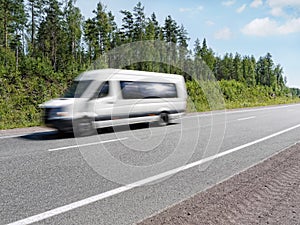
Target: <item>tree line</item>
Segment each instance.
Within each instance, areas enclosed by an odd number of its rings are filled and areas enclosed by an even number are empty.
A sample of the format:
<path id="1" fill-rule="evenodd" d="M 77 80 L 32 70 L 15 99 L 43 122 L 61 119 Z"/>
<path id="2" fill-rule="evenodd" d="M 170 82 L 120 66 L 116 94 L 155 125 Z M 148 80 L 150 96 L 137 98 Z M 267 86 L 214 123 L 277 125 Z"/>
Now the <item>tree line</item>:
<path id="1" fill-rule="evenodd" d="M 33 60 L 40 60 L 51 65 L 54 72 L 76 71 L 84 69 L 100 56 L 117 46 L 135 41 L 152 40 L 159 40 L 174 43 L 187 50 L 178 58 L 201 57 L 213 72 L 218 80 L 235 80 L 243 82 L 250 86 L 259 84 L 282 89 L 285 85 L 286 79 L 283 75 L 283 69 L 279 64 L 275 65 L 270 52 L 256 60 L 253 56 L 242 56 L 237 52 L 234 56 L 231 52 L 221 57 L 216 55 L 214 51 L 207 46 L 206 39 L 201 43 L 197 38 L 191 51 L 188 45 L 189 40 L 187 32 L 183 25 L 179 25 L 170 15 L 166 17 L 164 23 L 160 25 L 154 13 L 147 17 L 142 5 L 139 1 L 132 11 L 124 10 L 119 11 L 123 15 L 121 27 L 117 26 L 114 15 L 100 1 L 93 12 L 94 16 L 85 20 L 79 8 L 75 6 L 76 0 L 59 1 L 55 0 L 28 0 L 25 5 L 24 0 L 0 0 L 0 20 L 2 25 L 0 29 L 1 44 L 2 51 L 14 54 L 16 71 L 22 70 L 22 61 L 26 58 Z M 3 56 L 2 64 L 6 65 L 10 60 Z"/>
<path id="2" fill-rule="evenodd" d="M 238 53 L 228 53 L 223 56 L 219 56 L 207 44 L 207 40 L 195 40 L 193 46 L 189 46 L 190 39 L 187 31 L 183 25 L 177 23 L 169 14 L 161 25 L 154 12 L 149 17 L 145 13 L 144 6 L 139 2 L 130 10 L 121 10 L 122 22 L 118 25 L 112 12 L 103 4 L 99 2 L 94 10 L 92 18 L 84 18 L 80 10 L 76 5 L 76 0 L 0 0 L 0 96 L 1 115 L 10 115 L 12 111 L 19 110 L 24 111 L 24 119 L 36 115 L 38 104 L 47 99 L 60 95 L 78 73 L 87 69 L 99 58 L 119 46 L 138 41 L 144 41 L 157 40 L 169 44 L 175 45 L 178 49 L 171 49 L 174 65 L 198 67 L 202 65 L 200 61 L 204 61 L 209 69 L 219 81 L 235 80 L 247 87 L 263 86 L 268 87 L 269 94 L 286 95 L 290 93 L 300 94 L 295 88 L 292 92 L 286 86 L 286 78 L 281 65 L 274 62 L 270 53 L 257 59 L 253 56 L 243 56 Z M 180 69 L 166 65 L 160 65 L 153 62 L 142 62 L 133 64 L 125 67 L 129 69 L 145 70 L 170 73 L 182 73 Z M 198 76 L 199 71 L 195 68 L 194 73 Z M 205 68 L 201 73 L 206 74 Z M 188 88 L 194 86 L 188 84 Z"/>

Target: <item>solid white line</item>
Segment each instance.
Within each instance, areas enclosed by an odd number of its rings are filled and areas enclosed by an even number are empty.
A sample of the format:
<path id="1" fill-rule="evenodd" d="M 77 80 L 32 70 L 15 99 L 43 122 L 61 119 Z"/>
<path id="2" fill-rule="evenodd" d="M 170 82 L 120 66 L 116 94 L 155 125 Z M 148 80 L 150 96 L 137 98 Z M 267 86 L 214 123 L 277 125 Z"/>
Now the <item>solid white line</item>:
<path id="1" fill-rule="evenodd" d="M 54 130 L 44 130 L 42 131 L 38 131 L 30 133 L 25 133 L 13 135 L 1 136 L 0 135 L 0 139 L 5 139 L 12 138 L 21 137 L 27 135 L 33 135 L 39 133 L 46 132 L 50 132 Z"/>
<path id="2" fill-rule="evenodd" d="M 25 135 L 27 134 L 24 134 L 20 135 L 15 135 L 5 136 L 1 136 L 0 139 L 6 139 L 11 138 L 20 137 Z"/>
<path id="3" fill-rule="evenodd" d="M 34 223 L 75 209 L 95 202 L 121 193 L 143 185 L 148 184 L 152 182 L 191 168 L 224 156 L 237 151 L 258 143 L 290 131 L 300 127 L 300 123 L 298 125 L 288 128 L 257 140 L 248 143 L 226 151 L 220 153 L 192 163 L 173 169 L 151 177 L 146 178 L 141 180 L 109 191 L 78 201 L 44 212 L 21 220 L 8 224 L 9 225 L 24 225 Z"/>
<path id="4" fill-rule="evenodd" d="M 89 143 L 80 145 L 67 146 L 58 148 L 48 149 L 49 152 L 56 151 L 71 149 L 73 148 L 80 147 L 90 146 L 99 144 L 113 142 L 120 141 L 128 139 L 129 138 L 126 137 L 118 139 L 106 140 L 98 142 Z"/>
<path id="5" fill-rule="evenodd" d="M 256 116 L 253 116 L 249 117 L 237 119 L 238 121 L 242 121 L 251 119 L 256 118 Z"/>

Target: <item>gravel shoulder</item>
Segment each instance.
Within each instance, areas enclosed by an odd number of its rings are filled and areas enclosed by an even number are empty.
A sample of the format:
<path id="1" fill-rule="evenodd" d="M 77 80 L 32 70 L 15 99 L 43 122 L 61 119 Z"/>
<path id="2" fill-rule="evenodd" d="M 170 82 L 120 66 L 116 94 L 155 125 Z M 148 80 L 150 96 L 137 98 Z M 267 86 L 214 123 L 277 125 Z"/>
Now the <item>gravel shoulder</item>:
<path id="1" fill-rule="evenodd" d="M 138 223 L 139 225 L 162 224 L 182 225 L 183 224 L 196 225 L 207 224 L 288 224 L 292 225 L 300 224 L 300 144 L 296 144 L 287 149 L 235 176 L 205 191 L 199 193 L 190 198 L 170 207 L 159 213 Z"/>

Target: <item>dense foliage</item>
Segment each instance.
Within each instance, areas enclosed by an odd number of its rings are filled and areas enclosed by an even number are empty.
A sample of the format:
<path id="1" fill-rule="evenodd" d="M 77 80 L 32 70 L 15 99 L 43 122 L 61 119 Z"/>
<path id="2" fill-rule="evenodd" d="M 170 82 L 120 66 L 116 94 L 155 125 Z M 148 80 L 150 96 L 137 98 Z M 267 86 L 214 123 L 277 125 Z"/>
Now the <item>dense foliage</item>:
<path id="1" fill-rule="evenodd" d="M 76 0 L 0 0 L 0 124 L 0 129 L 22 126 L 36 125 L 40 123 L 40 111 L 38 105 L 46 100 L 59 96 L 76 76 L 82 71 L 88 69 L 93 62 L 111 50 L 120 45 L 137 41 L 158 40 L 167 43 L 173 43 L 179 48 L 173 52 L 173 62 L 183 68 L 187 65 L 197 69 L 203 60 L 216 77 L 228 108 L 281 103 L 295 101 L 292 96 L 299 96 L 299 89 L 290 89 L 286 87 L 286 79 L 283 75 L 283 67 L 275 64 L 270 53 L 257 59 L 252 56 L 242 56 L 238 53 L 228 53 L 221 57 L 208 47 L 205 39 L 201 42 L 197 38 L 191 51 L 188 45 L 189 40 L 187 32 L 183 25 L 179 25 L 168 15 L 162 25 L 158 23 L 155 13 L 147 17 L 144 12 L 144 8 L 140 2 L 134 7 L 133 11 L 121 10 L 123 17 L 121 27 L 117 26 L 113 14 L 102 3 L 98 3 L 92 18 L 85 19 L 82 15 L 79 8 L 75 6 Z M 189 110 L 208 110 L 217 108 L 212 107 L 203 92 L 203 88 L 212 84 L 201 85 L 186 75 L 189 97 Z M 167 73 L 182 73 L 179 68 L 158 64 L 154 62 L 142 62 L 126 66 L 126 68 L 131 69 L 166 72 Z M 192 74 L 202 79 L 206 71 L 195 69 Z"/>

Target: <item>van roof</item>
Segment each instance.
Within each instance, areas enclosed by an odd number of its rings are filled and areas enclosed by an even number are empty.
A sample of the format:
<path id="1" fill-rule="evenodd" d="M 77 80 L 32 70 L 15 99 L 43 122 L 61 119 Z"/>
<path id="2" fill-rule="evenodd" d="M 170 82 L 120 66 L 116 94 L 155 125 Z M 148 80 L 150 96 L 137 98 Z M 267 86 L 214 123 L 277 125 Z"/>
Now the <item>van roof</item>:
<path id="1" fill-rule="evenodd" d="M 152 77 L 172 79 L 179 80 L 183 79 L 182 75 L 170 74 L 153 72 L 139 71 L 135 70 L 131 70 L 115 69 L 110 68 L 108 69 L 104 69 L 87 71 L 79 75 L 76 79 L 77 80 L 99 80 L 118 79 L 122 79 L 124 75 L 128 77 L 141 77 L 150 78 Z"/>

